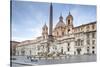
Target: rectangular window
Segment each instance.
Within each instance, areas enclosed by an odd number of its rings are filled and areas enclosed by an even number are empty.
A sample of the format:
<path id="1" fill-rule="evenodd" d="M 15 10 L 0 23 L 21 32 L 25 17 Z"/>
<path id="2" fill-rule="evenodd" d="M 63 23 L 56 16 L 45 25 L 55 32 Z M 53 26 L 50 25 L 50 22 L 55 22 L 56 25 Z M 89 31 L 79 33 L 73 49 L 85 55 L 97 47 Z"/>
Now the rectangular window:
<path id="1" fill-rule="evenodd" d="M 92 29 L 96 28 L 94 27 L 96 26 L 92 25 Z"/>
<path id="2" fill-rule="evenodd" d="M 70 48 L 68 48 L 68 51 L 70 51 Z"/>
<path id="3" fill-rule="evenodd" d="M 89 24 L 86 28 L 87 31 L 89 31 Z"/>
<path id="4" fill-rule="evenodd" d="M 77 47 L 77 40 L 75 43 Z"/>
<path id="5" fill-rule="evenodd" d="M 95 38 L 95 33 L 93 31 L 92 36 L 92 38 Z"/>
<path id="6" fill-rule="evenodd" d="M 87 49 L 87 52 L 89 52 L 89 49 Z"/>
<path id="7" fill-rule="evenodd" d="M 95 49 L 94 45 L 92 48 L 93 49 Z"/>
<path id="8" fill-rule="evenodd" d="M 68 44 L 68 48 L 70 46 L 69 42 Z"/>
<path id="9" fill-rule="evenodd" d="M 90 37 L 89 34 L 89 33 L 86 34 L 87 36 L 88 39 Z"/>
<path id="10" fill-rule="evenodd" d="M 37 49 L 40 50 L 40 46 L 38 46 Z"/>
<path id="11" fill-rule="evenodd" d="M 87 40 L 87 44 L 90 45 L 90 40 Z"/>
<path id="12" fill-rule="evenodd" d="M 83 40 L 81 40 L 81 47 L 83 44 Z"/>
<path id="13" fill-rule="evenodd" d="M 95 40 L 93 40 L 92 43 L 93 46 L 95 44 Z"/>

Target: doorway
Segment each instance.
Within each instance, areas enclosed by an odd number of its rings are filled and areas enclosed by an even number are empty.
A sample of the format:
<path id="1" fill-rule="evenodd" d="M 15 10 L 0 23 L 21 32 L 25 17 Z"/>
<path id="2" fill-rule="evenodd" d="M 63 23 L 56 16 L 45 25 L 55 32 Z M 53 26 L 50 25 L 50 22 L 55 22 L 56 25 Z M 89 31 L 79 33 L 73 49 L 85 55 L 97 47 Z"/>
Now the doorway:
<path id="1" fill-rule="evenodd" d="M 80 55 L 81 53 L 81 48 L 78 48 L 77 50 L 77 54 Z"/>
<path id="2" fill-rule="evenodd" d="M 92 50 L 92 54 L 95 54 L 94 50 L 93 52 Z"/>

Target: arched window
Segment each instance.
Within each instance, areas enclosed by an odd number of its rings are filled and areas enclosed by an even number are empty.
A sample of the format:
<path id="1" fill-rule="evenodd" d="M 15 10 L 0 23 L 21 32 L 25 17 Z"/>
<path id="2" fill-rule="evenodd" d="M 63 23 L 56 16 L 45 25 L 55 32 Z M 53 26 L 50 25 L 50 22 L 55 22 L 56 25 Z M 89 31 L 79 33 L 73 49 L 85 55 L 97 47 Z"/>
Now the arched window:
<path id="1" fill-rule="evenodd" d="M 68 19 L 68 25 L 70 25 L 70 19 Z"/>
<path id="2" fill-rule="evenodd" d="M 70 29 L 68 29 L 68 34 L 70 31 Z"/>

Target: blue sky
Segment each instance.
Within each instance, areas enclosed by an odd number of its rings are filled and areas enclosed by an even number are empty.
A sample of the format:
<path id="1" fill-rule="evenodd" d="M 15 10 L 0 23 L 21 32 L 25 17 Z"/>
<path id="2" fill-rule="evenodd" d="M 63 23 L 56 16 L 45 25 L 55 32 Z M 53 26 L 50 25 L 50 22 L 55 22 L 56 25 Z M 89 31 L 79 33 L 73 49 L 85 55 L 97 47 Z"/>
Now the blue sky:
<path id="1" fill-rule="evenodd" d="M 19 41 L 27 40 L 29 39 L 33 39 L 39 36 L 41 36 L 42 30 L 42 26 L 46 23 L 48 27 L 49 19 L 49 8 L 50 4 L 49 3 L 33 2 L 29 1 L 31 2 L 25 1 L 13 1 L 12 4 L 12 40 Z M 52 27 L 56 27 L 55 26 L 59 20 L 59 17 L 61 13 L 64 19 L 64 23 L 65 21 L 65 20 L 68 15 L 69 11 L 70 11 L 74 19 L 73 23 L 75 27 L 76 26 L 80 26 L 79 25 L 88 23 L 94 21 L 96 21 L 96 6 L 92 5 L 91 6 L 89 5 L 79 5 L 65 4 L 61 4 L 53 3 L 53 24 L 54 26 Z"/>

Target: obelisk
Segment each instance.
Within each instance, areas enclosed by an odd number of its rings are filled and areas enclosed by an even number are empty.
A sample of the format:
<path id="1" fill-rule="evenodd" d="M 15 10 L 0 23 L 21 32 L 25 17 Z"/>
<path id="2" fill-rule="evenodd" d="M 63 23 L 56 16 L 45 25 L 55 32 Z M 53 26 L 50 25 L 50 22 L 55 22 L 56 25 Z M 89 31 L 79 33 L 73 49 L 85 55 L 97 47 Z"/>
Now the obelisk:
<path id="1" fill-rule="evenodd" d="M 49 41 L 52 41 L 53 37 L 52 35 L 53 23 L 53 7 L 51 2 L 50 6 L 50 10 L 49 21 Z"/>
<path id="2" fill-rule="evenodd" d="M 52 44 L 53 40 L 52 32 L 53 26 L 53 11 L 52 2 L 50 5 L 50 9 L 49 12 L 50 10 L 49 21 L 49 32 L 47 45 L 47 51 L 49 54 L 50 50 L 50 45 Z"/>

